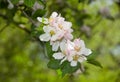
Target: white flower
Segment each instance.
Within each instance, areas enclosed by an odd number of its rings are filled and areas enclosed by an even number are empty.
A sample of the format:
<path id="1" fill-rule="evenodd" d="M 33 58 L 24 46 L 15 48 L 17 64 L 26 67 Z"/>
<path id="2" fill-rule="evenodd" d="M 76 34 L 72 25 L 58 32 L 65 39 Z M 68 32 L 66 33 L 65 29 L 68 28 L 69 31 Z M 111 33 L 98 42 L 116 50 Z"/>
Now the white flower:
<path id="1" fill-rule="evenodd" d="M 69 54 L 72 54 L 72 52 L 70 52 L 68 47 L 66 46 L 68 46 L 66 42 L 65 43 L 64 41 L 60 43 L 60 48 L 61 52 L 54 53 L 53 56 L 55 59 L 61 59 L 61 64 L 66 60 L 71 61 L 72 60 L 72 56 Z"/>
<path id="2" fill-rule="evenodd" d="M 90 55 L 92 52 L 91 50 L 85 47 L 85 44 L 83 40 L 77 39 L 76 38 L 73 42 L 71 41 L 73 38 L 73 34 L 72 36 L 73 29 L 70 27 L 72 27 L 72 23 L 70 22 L 65 21 L 65 18 L 61 17 L 62 16 L 57 14 L 59 13 L 53 12 L 49 18 L 45 18 L 37 17 L 38 21 L 43 23 L 46 24 L 43 28 L 43 29 L 45 33 L 41 35 L 39 36 L 41 37 L 39 37 L 41 41 L 46 41 L 46 42 L 50 41 L 50 45 L 52 46 L 52 51 L 56 51 L 57 52 L 53 54 L 53 57 L 58 60 L 61 60 L 61 64 L 65 61 L 69 61 L 71 66 L 77 66 L 78 61 L 80 63 L 85 61 L 86 60 L 87 60 L 86 56 Z"/>
<path id="3" fill-rule="evenodd" d="M 45 24 L 49 24 L 55 21 L 55 17 L 56 18 L 58 14 L 55 12 L 54 11 L 48 20 L 48 18 L 38 17 L 37 18 L 38 21 L 44 23 Z"/>
<path id="4" fill-rule="evenodd" d="M 58 40 L 59 39 L 64 38 L 67 40 L 68 38 L 69 40 L 73 39 L 73 35 L 71 33 L 74 31 L 71 29 L 72 23 L 70 22 L 65 21 L 65 19 L 59 15 L 58 14 L 57 12 L 53 12 L 50 17 L 51 18 L 46 19 L 48 18 L 45 18 L 37 17 L 38 21 L 48 25 L 53 28 L 57 30 L 57 32 L 56 36 L 54 36 L 52 40 L 55 41 L 54 38 L 54 37 L 59 36 Z M 49 34 L 45 35 L 48 37 L 47 42 L 49 39 Z M 45 38 L 46 40 L 46 37 Z M 44 40 L 43 39 L 43 41 L 44 41 Z"/>
<path id="5" fill-rule="evenodd" d="M 71 62 L 70 65 L 74 67 L 75 66 L 77 66 L 77 63 L 80 62 L 80 63 L 88 59 L 86 57 L 82 55 L 75 54 L 73 55 L 72 56 L 72 61 L 69 62 Z"/>
<path id="6" fill-rule="evenodd" d="M 93 52 L 91 50 L 85 47 L 85 45 L 84 41 L 79 39 L 75 39 L 74 42 L 75 46 L 74 44 L 74 49 L 76 50 L 77 54 L 81 55 L 81 54 L 85 56 L 87 56 L 91 54 Z"/>
<path id="7" fill-rule="evenodd" d="M 70 62 L 70 65 L 73 66 L 77 66 L 77 62 L 81 62 L 80 63 L 88 59 L 85 57 L 89 55 L 93 52 L 89 49 L 85 48 L 85 46 L 84 41 L 79 39 L 75 39 L 74 42 L 72 42 L 68 40 L 67 42 L 68 46 L 66 47 L 70 48 L 67 50 L 69 50 L 69 54 L 72 58 Z M 71 54 L 71 52 L 72 52 L 72 53 Z"/>
<path id="8" fill-rule="evenodd" d="M 65 57 L 66 53 L 66 49 L 65 46 L 66 48 L 65 44 L 66 45 L 63 41 L 63 43 L 61 43 L 60 49 L 61 47 L 61 52 L 54 53 L 53 56 L 55 59 L 63 59 Z"/>
<path id="9" fill-rule="evenodd" d="M 55 59 L 61 59 L 61 65 L 65 60 L 72 61 L 72 57 L 71 54 L 73 54 L 73 50 L 72 52 L 71 49 L 75 49 L 70 45 L 66 43 L 68 42 L 64 41 L 60 43 L 60 48 L 61 52 L 54 53 L 53 56 Z"/>
<path id="10" fill-rule="evenodd" d="M 66 43 L 66 40 L 64 39 L 61 40 L 53 41 L 50 42 L 50 45 L 52 45 L 52 49 L 53 51 L 57 51 L 59 48 L 59 46 L 62 51 Z"/>
<path id="11" fill-rule="evenodd" d="M 45 33 L 41 35 L 39 36 L 41 37 L 39 37 L 41 41 L 47 41 L 45 42 L 52 40 L 53 41 L 57 40 L 58 37 L 59 39 L 59 32 L 55 31 L 57 30 L 52 27 L 48 26 L 44 26 L 43 29 Z"/>

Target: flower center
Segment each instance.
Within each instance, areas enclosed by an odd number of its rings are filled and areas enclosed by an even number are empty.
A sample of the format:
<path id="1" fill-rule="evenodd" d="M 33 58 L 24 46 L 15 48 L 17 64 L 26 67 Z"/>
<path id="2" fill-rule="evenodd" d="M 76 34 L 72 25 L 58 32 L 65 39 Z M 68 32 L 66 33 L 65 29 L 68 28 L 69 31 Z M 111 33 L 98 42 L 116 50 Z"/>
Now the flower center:
<path id="1" fill-rule="evenodd" d="M 77 61 L 78 60 L 80 56 L 78 55 L 74 55 L 73 58 L 74 61 Z"/>
<path id="2" fill-rule="evenodd" d="M 50 21 L 48 22 L 52 22 L 54 19 L 52 18 L 47 19 Z"/>
<path id="3" fill-rule="evenodd" d="M 55 33 L 52 29 L 50 32 L 51 35 L 55 35 Z"/>
<path id="4" fill-rule="evenodd" d="M 62 52 L 65 56 L 66 55 L 66 51 L 65 50 Z"/>
<path id="5" fill-rule="evenodd" d="M 81 47 L 75 46 L 74 48 L 77 52 L 80 51 Z"/>
<path id="6" fill-rule="evenodd" d="M 60 24 L 58 24 L 58 27 L 61 29 L 64 27 Z"/>

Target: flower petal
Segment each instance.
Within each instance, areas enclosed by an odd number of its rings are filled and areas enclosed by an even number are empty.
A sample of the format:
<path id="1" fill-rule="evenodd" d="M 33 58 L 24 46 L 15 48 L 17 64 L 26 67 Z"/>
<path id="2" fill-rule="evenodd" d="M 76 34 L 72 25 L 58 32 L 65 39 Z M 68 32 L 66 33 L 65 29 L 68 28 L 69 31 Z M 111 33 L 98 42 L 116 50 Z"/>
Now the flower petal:
<path id="1" fill-rule="evenodd" d="M 52 29 L 53 31 L 53 28 L 49 26 L 44 26 L 43 28 L 44 32 L 49 33 Z"/>
<path id="2" fill-rule="evenodd" d="M 72 23 L 70 22 L 66 22 L 66 20 L 63 24 L 63 25 L 65 28 L 63 29 L 68 30 L 72 27 Z"/>
<path id="3" fill-rule="evenodd" d="M 73 67 L 77 66 L 77 61 L 73 61 L 69 64 Z"/>
<path id="4" fill-rule="evenodd" d="M 74 50 L 74 45 L 75 47 L 74 43 L 69 40 L 67 40 L 67 49 L 70 50 Z"/>
<path id="5" fill-rule="evenodd" d="M 84 56 L 81 57 L 77 60 L 80 62 L 82 62 L 88 59 Z"/>
<path id="6" fill-rule="evenodd" d="M 47 18 L 37 17 L 37 19 L 40 23 L 41 22 L 45 24 L 48 24 L 48 19 Z"/>
<path id="7" fill-rule="evenodd" d="M 84 41 L 79 39 L 75 39 L 74 41 L 75 45 L 83 48 L 84 46 L 85 48 L 85 44 Z"/>
<path id="8" fill-rule="evenodd" d="M 39 39 L 42 41 L 49 41 L 51 37 L 48 33 L 46 33 L 41 35 L 40 34 Z"/>
<path id="9" fill-rule="evenodd" d="M 73 35 L 70 33 L 65 33 L 64 37 L 66 38 L 64 39 L 72 40 L 73 39 Z"/>
<path id="10" fill-rule="evenodd" d="M 58 16 L 58 13 L 57 12 L 53 12 L 51 16 L 50 17 L 54 18 Z"/>
<path id="11" fill-rule="evenodd" d="M 59 38 L 57 34 L 56 34 L 51 37 L 51 41 L 55 41 Z"/>
<path id="12" fill-rule="evenodd" d="M 55 59 L 61 59 L 65 56 L 60 52 L 56 53 L 54 53 L 53 56 Z"/>
<path id="13" fill-rule="evenodd" d="M 42 22 L 42 18 L 41 17 L 37 17 L 37 20 L 40 22 Z"/>
<path id="14" fill-rule="evenodd" d="M 80 40 L 79 46 L 80 45 L 81 47 L 85 47 L 85 44 L 83 40 Z"/>
<path id="15" fill-rule="evenodd" d="M 68 59 L 65 57 L 61 60 L 60 64 L 61 64 L 66 60 Z"/>
<path id="16" fill-rule="evenodd" d="M 62 40 L 60 43 L 60 49 L 63 53 L 65 51 L 66 45 L 66 40 Z"/>
<path id="17" fill-rule="evenodd" d="M 93 52 L 89 49 L 85 48 L 83 52 L 84 55 L 87 56 L 91 54 Z"/>
<path id="18" fill-rule="evenodd" d="M 53 43 L 52 48 L 53 51 L 57 51 L 59 47 L 59 41 L 57 41 Z"/>
<path id="19" fill-rule="evenodd" d="M 69 62 L 73 60 L 73 57 L 71 56 L 67 56 L 67 59 Z"/>

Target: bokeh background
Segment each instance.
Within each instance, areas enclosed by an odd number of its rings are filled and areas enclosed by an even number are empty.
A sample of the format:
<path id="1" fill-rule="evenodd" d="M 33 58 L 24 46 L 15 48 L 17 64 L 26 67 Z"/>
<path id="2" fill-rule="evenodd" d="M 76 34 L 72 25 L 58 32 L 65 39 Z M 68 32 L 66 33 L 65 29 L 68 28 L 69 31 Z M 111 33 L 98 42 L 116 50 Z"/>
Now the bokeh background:
<path id="1" fill-rule="evenodd" d="M 39 3 L 36 1 L 34 5 L 32 7 L 23 3 L 23 0 L 20 0 L 19 3 L 15 0 L 0 0 L 0 82 L 120 82 L 120 0 L 38 0 L 41 2 Z M 74 31 L 73 34 L 75 38 L 80 38 L 84 40 L 86 44 L 86 46 L 94 51 L 96 55 L 95 54 L 95 59 L 99 61 L 102 65 L 103 67 L 102 69 L 93 65 L 85 63 L 84 62 L 85 72 L 73 77 L 66 76 L 62 78 L 57 73 L 56 71 L 48 68 L 47 65 L 49 59 L 45 56 L 43 45 L 36 38 L 41 34 L 36 33 L 35 29 L 33 28 L 38 28 L 34 25 L 39 25 L 37 20 L 36 19 L 37 16 L 40 16 L 49 17 L 50 15 L 53 11 L 55 11 L 59 13 L 64 17 L 65 17 L 67 21 L 71 21 L 72 22 Z M 27 0 L 30 2 L 33 0 Z M 26 6 L 24 5 L 28 6 L 30 7 L 24 7 Z"/>

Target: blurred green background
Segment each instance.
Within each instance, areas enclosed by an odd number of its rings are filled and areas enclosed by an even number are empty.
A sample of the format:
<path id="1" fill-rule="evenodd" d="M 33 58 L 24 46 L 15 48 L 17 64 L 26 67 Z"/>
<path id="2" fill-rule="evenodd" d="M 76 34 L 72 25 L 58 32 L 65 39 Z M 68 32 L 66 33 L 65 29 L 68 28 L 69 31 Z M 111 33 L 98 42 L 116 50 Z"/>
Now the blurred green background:
<path id="1" fill-rule="evenodd" d="M 36 2 L 33 7 L 22 2 L 22 0 L 10 0 L 0 0 L 0 82 L 120 82 L 120 0 L 44 0 L 40 0 L 39 4 Z M 44 49 L 42 43 L 35 39 L 41 34 L 36 33 L 35 28 L 38 28 L 34 25 L 39 25 L 37 20 L 36 19 L 37 16 L 40 16 L 49 17 L 50 15 L 53 11 L 55 11 L 59 13 L 64 17 L 65 17 L 67 21 L 71 21 L 73 25 L 74 32 L 73 33 L 74 37 L 77 38 L 79 37 L 85 41 L 87 47 L 91 49 L 96 53 L 95 58 L 97 60 L 102 64 L 103 68 L 96 67 L 85 62 L 84 64 L 85 70 L 85 72 L 73 77 L 66 76 L 62 78 L 57 73 L 57 72 L 47 67 L 48 60 L 49 60 L 44 53 Z M 30 2 L 34 0 L 28 0 Z"/>

